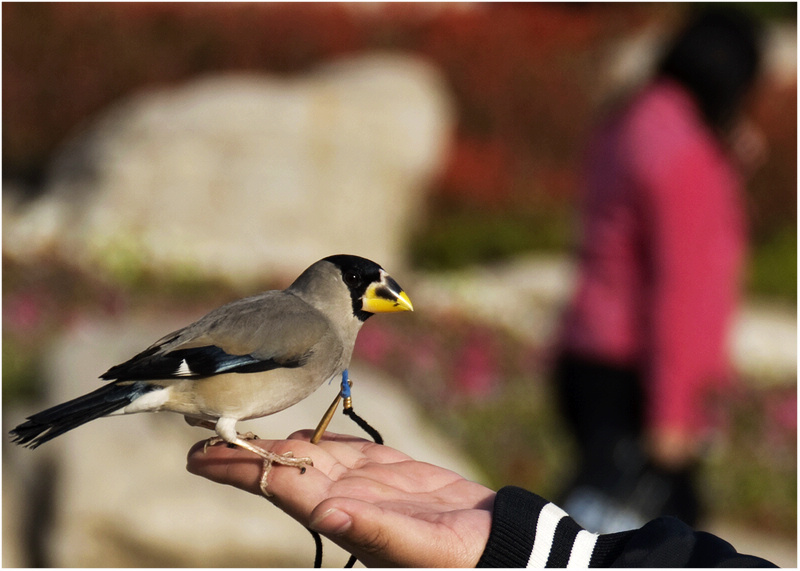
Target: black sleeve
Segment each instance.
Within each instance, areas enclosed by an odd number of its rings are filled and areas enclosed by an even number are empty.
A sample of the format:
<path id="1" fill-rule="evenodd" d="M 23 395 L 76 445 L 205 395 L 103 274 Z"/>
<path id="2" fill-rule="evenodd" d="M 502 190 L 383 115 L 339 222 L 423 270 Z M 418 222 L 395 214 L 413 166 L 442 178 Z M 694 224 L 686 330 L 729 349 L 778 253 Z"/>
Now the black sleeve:
<path id="1" fill-rule="evenodd" d="M 478 563 L 478 567 L 732 567 L 776 567 L 766 560 L 752 556 L 739 554 L 729 543 L 709 533 L 695 531 L 676 518 L 664 517 L 652 521 L 639 529 L 612 534 L 597 535 L 584 530 L 561 509 L 537 495 L 522 489 L 510 486 L 500 489 L 495 500 L 492 527 L 487 545 Z"/>

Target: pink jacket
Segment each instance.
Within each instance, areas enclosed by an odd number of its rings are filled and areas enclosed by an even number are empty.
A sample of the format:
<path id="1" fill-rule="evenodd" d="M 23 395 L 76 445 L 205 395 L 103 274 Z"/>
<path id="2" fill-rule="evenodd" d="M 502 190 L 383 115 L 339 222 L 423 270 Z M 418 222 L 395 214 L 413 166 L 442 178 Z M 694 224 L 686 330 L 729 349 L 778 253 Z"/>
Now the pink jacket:
<path id="1" fill-rule="evenodd" d="M 590 145 L 586 163 L 577 290 L 565 322 L 563 342 L 568 351 L 636 368 L 644 374 L 650 425 L 691 430 L 705 424 L 701 399 L 705 389 L 729 379 L 728 334 L 737 302 L 746 237 L 740 182 L 721 145 L 704 123 L 691 97 L 677 84 L 664 79 L 648 87 L 636 97 L 623 113 L 607 122 Z"/>

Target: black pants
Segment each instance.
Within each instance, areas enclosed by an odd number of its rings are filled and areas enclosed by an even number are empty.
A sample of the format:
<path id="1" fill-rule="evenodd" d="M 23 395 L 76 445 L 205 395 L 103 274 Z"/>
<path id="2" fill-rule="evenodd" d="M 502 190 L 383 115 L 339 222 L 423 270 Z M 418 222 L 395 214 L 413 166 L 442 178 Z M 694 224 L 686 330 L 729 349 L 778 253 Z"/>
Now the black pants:
<path id="1" fill-rule="evenodd" d="M 628 509 L 636 511 L 648 519 L 664 515 L 673 515 L 694 526 L 699 515 L 699 502 L 694 486 L 695 465 L 684 467 L 678 470 L 668 470 L 653 464 L 642 445 L 645 422 L 645 398 L 641 375 L 631 369 L 566 354 L 559 358 L 555 372 L 556 392 L 560 411 L 575 439 L 579 454 L 577 469 L 571 485 L 564 491 L 562 499 L 578 488 L 592 488 Z"/>

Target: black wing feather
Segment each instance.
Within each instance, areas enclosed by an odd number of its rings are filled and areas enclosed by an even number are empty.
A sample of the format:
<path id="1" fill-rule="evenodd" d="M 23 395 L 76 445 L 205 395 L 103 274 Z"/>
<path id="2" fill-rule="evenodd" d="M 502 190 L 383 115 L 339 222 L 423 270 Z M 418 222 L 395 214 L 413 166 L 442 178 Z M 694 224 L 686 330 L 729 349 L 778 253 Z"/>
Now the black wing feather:
<path id="1" fill-rule="evenodd" d="M 231 355 L 216 345 L 181 349 L 159 354 L 159 347 L 151 347 L 122 364 L 114 366 L 100 377 L 106 380 L 147 380 L 181 378 L 202 378 L 224 373 L 251 373 L 281 368 L 295 368 L 304 364 L 309 355 L 284 359 L 260 359 L 252 355 Z"/>

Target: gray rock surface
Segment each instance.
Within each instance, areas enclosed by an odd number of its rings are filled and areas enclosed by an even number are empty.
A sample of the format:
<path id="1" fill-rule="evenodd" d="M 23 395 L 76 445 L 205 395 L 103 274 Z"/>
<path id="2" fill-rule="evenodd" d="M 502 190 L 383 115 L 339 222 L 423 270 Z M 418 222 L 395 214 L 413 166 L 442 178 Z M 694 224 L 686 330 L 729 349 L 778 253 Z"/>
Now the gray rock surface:
<path id="1" fill-rule="evenodd" d="M 178 87 L 141 93 L 107 110 L 67 144 L 54 161 L 50 184 L 43 198 L 26 208 L 4 200 L 3 246 L 5 254 L 22 257 L 51 252 L 85 266 L 116 272 L 139 268 L 225 277 L 238 282 L 295 274 L 323 256 L 335 253 L 361 254 L 395 270 L 404 264 L 406 239 L 422 213 L 425 190 L 439 167 L 448 142 L 452 120 L 449 100 L 441 76 L 424 62 L 404 56 L 375 54 L 330 64 L 309 75 L 291 79 L 252 75 L 227 75 L 202 78 Z"/>

